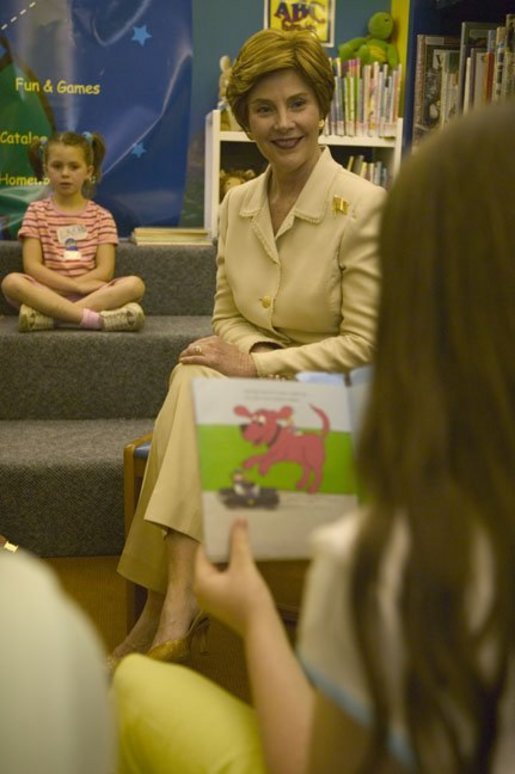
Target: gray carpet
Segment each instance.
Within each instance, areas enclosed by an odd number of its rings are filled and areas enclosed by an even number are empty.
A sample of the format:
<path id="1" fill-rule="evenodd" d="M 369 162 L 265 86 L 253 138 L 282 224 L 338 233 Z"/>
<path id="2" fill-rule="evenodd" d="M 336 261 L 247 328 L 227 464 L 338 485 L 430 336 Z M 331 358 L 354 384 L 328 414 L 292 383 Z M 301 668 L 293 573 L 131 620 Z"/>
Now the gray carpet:
<path id="1" fill-rule="evenodd" d="M 169 375 L 181 351 L 191 339 L 210 334 L 215 271 L 213 246 L 137 247 L 126 242 L 118 249 L 118 274 L 136 273 L 143 277 L 148 288 L 142 304 L 148 317 L 142 330 L 136 333 L 112 333 L 59 330 L 25 334 L 17 332 L 15 312 L 1 299 L 0 305 L 0 400 L 0 532 L 39 555 L 49 557 L 111 555 L 119 553 L 123 544 L 123 446 L 141 434 L 149 432 L 166 392 Z M 8 271 L 21 271 L 21 252 L 18 243 L 0 242 L 0 280 Z"/>

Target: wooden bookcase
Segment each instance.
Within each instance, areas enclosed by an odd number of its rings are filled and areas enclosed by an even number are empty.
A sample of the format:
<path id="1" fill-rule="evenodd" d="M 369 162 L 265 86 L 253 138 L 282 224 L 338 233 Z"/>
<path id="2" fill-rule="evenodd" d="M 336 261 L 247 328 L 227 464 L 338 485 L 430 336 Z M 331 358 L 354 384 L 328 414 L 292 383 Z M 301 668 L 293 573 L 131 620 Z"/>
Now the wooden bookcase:
<path id="1" fill-rule="evenodd" d="M 220 124 L 220 110 L 215 110 L 206 115 L 205 136 L 204 225 L 211 237 L 216 238 L 218 230 L 219 183 L 221 169 L 242 169 L 253 168 L 258 174 L 266 168 L 266 162 L 253 142 L 249 140 L 243 131 L 222 131 Z M 390 179 L 395 175 L 401 162 L 402 142 L 402 119 L 398 119 L 396 139 L 385 139 L 377 137 L 344 137 L 332 135 L 320 137 L 321 144 L 329 146 L 333 157 L 344 166 L 349 155 L 358 152 L 362 153 L 368 158 L 382 161 L 388 169 Z"/>

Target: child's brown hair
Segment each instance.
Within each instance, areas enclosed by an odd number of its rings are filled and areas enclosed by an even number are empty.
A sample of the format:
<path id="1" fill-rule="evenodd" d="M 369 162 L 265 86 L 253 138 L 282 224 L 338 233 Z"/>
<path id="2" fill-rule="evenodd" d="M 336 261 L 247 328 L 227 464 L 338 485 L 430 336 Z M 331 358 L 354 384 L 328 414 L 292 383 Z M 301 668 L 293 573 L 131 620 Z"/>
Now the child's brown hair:
<path id="1" fill-rule="evenodd" d="M 51 147 L 58 144 L 77 147 L 82 150 L 87 165 L 93 167 L 93 173 L 91 181 L 85 181 L 83 188 L 83 195 L 90 199 L 94 193 L 95 185 L 101 178 L 101 165 L 105 156 L 106 146 L 102 136 L 95 132 L 78 133 L 70 131 L 64 131 L 53 135 L 49 138 L 39 137 L 34 140 L 29 148 L 29 159 L 36 176 L 40 180 L 44 179 L 46 166 Z"/>

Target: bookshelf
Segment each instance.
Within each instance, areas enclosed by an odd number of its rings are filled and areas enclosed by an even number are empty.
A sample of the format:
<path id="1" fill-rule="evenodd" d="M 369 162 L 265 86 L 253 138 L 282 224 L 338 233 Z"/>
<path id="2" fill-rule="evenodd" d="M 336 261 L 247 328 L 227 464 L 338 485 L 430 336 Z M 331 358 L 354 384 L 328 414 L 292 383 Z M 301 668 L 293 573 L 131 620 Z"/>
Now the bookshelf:
<path id="1" fill-rule="evenodd" d="M 253 168 L 259 175 L 265 168 L 267 163 L 254 144 L 243 131 L 229 131 L 221 129 L 221 115 L 219 110 L 213 110 L 206 116 L 205 135 L 204 223 L 204 227 L 213 239 L 218 232 L 219 182 L 221 169 L 242 169 Z M 329 147 L 334 158 L 345 167 L 348 156 L 357 152 L 362 153 L 366 159 L 382 161 L 386 166 L 390 179 L 395 175 L 401 162 L 402 144 L 402 119 L 397 119 L 396 138 L 389 139 L 365 136 L 354 137 L 330 135 L 320 136 L 320 143 Z"/>
<path id="2" fill-rule="evenodd" d="M 415 104 L 415 88 L 417 45 L 417 35 L 422 34 L 436 36 L 460 36 L 462 21 L 494 22 L 500 24 L 504 23 L 506 14 L 515 12 L 515 0 L 445 0 L 409 0 L 401 21 L 405 27 L 403 34 L 406 39 L 406 73 L 404 107 L 404 144 L 407 149 L 411 144 L 413 133 L 413 115 Z M 399 8 L 405 4 L 405 0 L 396 0 L 396 4 Z"/>

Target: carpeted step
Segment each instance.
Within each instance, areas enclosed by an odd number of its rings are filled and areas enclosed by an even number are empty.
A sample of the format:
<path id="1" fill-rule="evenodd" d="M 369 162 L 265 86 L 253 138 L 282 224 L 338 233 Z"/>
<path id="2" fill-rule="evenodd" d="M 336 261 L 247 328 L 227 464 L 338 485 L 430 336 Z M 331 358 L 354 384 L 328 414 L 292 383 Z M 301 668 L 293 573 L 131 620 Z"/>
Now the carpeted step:
<path id="1" fill-rule="evenodd" d="M 62 556 L 114 555 L 120 553 L 124 540 L 123 494 L 123 447 L 130 441 L 152 429 L 153 419 L 119 419 L 71 421 L 5 421 L 1 423 L 0 464 L 0 533 L 7 535 L 10 540 L 41 556 L 53 557 Z"/>
<path id="2" fill-rule="evenodd" d="M 181 350 L 193 339 L 212 334 L 211 321 L 209 316 L 149 316 L 142 330 L 135 333 L 110 333 L 63 329 L 31 333 L 19 333 L 15 316 L 5 316 L 0 321 L 0 361 L 3 365 L 0 376 L 0 419 L 88 419 L 155 416 L 166 394 L 169 375 Z"/>
<path id="3" fill-rule="evenodd" d="M 42 557 L 111 555 L 119 553 L 123 544 L 123 446 L 149 430 L 167 392 L 169 375 L 181 350 L 192 340 L 210 334 L 215 281 L 215 248 L 211 245 L 180 245 L 165 247 L 139 247 L 123 241 L 118 249 L 117 275 L 139 274 L 148 286 L 142 304 L 148 317 L 142 330 L 136 333 L 107 333 L 65 329 L 29 334 L 18 333 L 16 311 L 0 298 L 0 533 Z M 21 249 L 17 242 L 0 242 L 0 279 L 9 272 L 22 270 Z"/>
<path id="4" fill-rule="evenodd" d="M 137 246 L 127 241 L 121 241 L 117 249 L 116 276 L 136 274 L 144 280 L 147 289 L 142 305 L 147 315 L 210 315 L 212 311 L 215 285 L 215 247 L 211 245 L 194 245 L 190 244 L 161 246 Z M 0 241 L 0 280 L 8 273 L 22 270 L 21 245 L 15 241 Z M 8 304 L 0 292 L 0 314 L 16 315 L 16 310 Z"/>

